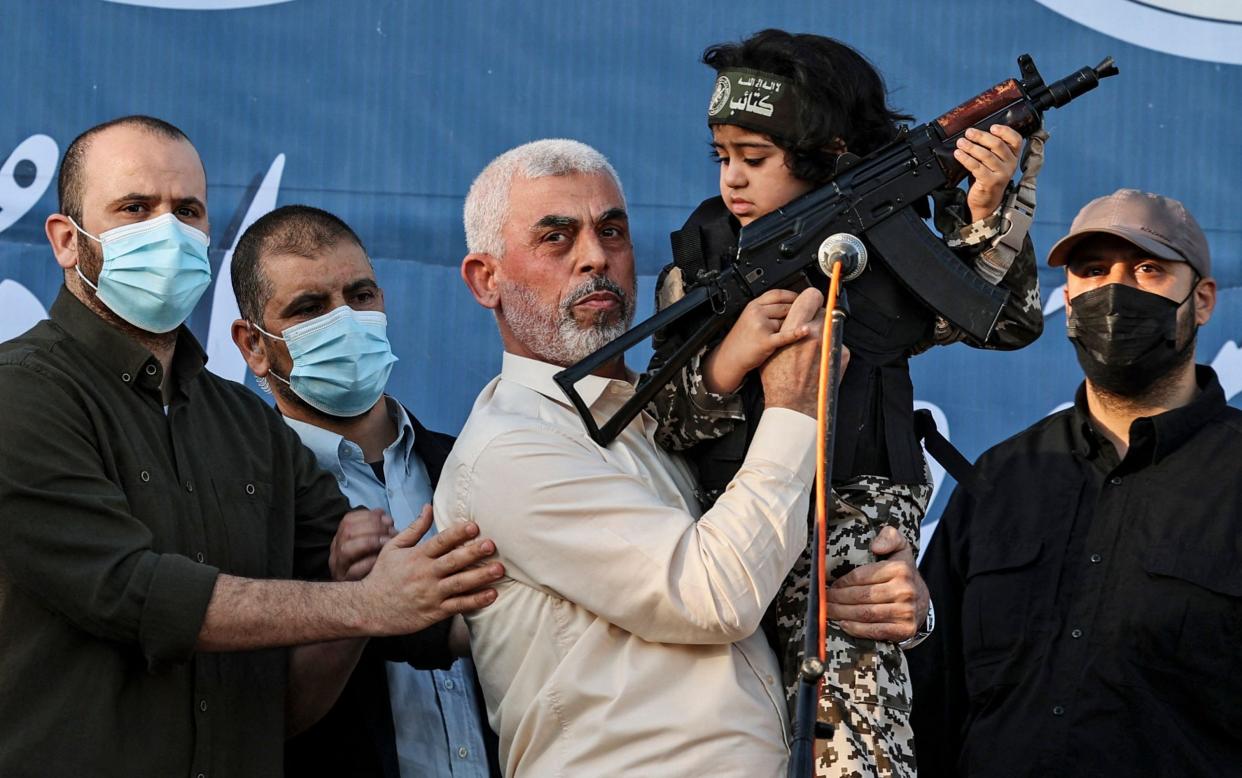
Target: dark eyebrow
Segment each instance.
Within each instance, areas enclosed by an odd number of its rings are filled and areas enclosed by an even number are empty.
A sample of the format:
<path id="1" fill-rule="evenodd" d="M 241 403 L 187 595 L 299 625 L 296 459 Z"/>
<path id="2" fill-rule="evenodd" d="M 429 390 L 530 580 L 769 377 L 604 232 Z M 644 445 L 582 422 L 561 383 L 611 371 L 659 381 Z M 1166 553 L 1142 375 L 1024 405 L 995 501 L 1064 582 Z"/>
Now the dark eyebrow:
<path id="1" fill-rule="evenodd" d="M 158 199 L 157 195 L 134 192 L 131 192 L 114 199 L 108 206 L 113 206 L 128 201 L 133 201 L 150 202 Z"/>
<path id="2" fill-rule="evenodd" d="M 1072 255 L 1065 264 L 1066 269 L 1070 272 L 1103 262 L 1112 263 L 1112 260 L 1100 254 L 1079 252 Z"/>
<path id="3" fill-rule="evenodd" d="M 775 143 L 765 142 L 738 142 L 731 145 L 742 148 L 769 149 L 776 148 Z M 717 150 L 725 148 L 725 144 L 714 141 L 710 141 L 709 146 L 712 150 Z"/>
<path id="4" fill-rule="evenodd" d="M 365 277 L 354 281 L 347 285 L 344 289 L 345 294 L 352 294 L 364 289 L 378 289 L 378 285 L 375 279 Z"/>
<path id="5" fill-rule="evenodd" d="M 192 196 L 183 198 L 176 201 L 176 207 L 193 206 L 203 210 L 207 209 L 204 203 L 197 198 Z"/>
<path id="6" fill-rule="evenodd" d="M 299 308 L 307 304 L 321 302 L 328 299 L 329 295 L 322 292 L 305 292 L 296 296 L 281 310 L 280 315 L 282 318 L 286 318 Z"/>
<path id="7" fill-rule="evenodd" d="M 113 200 L 108 206 L 113 206 L 125 202 L 137 201 L 147 203 L 160 200 L 159 196 L 153 194 L 136 192 L 131 192 Z M 194 206 L 205 210 L 205 204 L 196 197 L 192 196 L 178 199 L 175 204 L 175 207 Z"/>
<path id="8" fill-rule="evenodd" d="M 1076 257 L 1066 264 L 1070 267 L 1084 267 L 1102 264 L 1111 265 L 1115 262 L 1107 257 L 1096 255 L 1088 255 L 1084 256 Z"/>
<path id="9" fill-rule="evenodd" d="M 596 224 L 601 224 L 608 221 L 618 220 L 628 222 L 628 213 L 622 208 L 616 207 L 607 210 L 596 219 Z"/>
<path id="10" fill-rule="evenodd" d="M 533 232 L 552 227 L 559 227 L 564 228 L 569 227 L 576 228 L 580 226 L 580 222 L 577 218 L 569 216 L 550 214 L 544 216 L 532 226 L 531 231 Z"/>

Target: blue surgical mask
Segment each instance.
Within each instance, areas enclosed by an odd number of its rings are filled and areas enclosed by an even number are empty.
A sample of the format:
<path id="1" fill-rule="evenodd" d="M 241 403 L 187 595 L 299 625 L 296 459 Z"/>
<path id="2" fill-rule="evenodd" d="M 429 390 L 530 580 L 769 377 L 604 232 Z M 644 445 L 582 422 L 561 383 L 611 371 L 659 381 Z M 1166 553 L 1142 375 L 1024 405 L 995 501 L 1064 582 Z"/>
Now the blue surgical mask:
<path id="1" fill-rule="evenodd" d="M 271 334 L 254 323 L 256 329 L 269 337 L 286 342 L 294 366 L 287 380 L 273 372 L 269 374 L 288 385 L 297 396 L 316 409 L 331 416 L 348 417 L 360 415 L 374 406 L 382 394 L 396 358 L 392 353 L 386 334 L 386 314 L 376 311 L 357 311 L 347 306 L 341 306 L 326 314 L 285 329 L 282 337 Z"/>
<path id="2" fill-rule="evenodd" d="M 164 333 L 175 329 L 187 319 L 211 281 L 211 272 L 208 256 L 209 236 L 169 214 L 108 230 L 95 237 L 70 220 L 81 233 L 102 245 L 103 263 L 97 284 L 91 283 L 77 266 L 78 276 L 96 291 L 98 299 L 119 317 L 140 329 L 154 333 Z"/>

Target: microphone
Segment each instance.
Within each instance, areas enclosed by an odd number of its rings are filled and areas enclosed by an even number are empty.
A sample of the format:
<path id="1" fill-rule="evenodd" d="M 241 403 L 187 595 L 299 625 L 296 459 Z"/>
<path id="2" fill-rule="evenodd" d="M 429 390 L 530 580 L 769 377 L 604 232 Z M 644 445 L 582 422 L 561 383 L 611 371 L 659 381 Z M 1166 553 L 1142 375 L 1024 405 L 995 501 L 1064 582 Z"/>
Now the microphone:
<path id="1" fill-rule="evenodd" d="M 826 276 L 830 276 L 833 264 L 839 261 L 842 263 L 842 281 L 851 281 L 858 277 L 866 268 L 868 257 L 867 249 L 860 239 L 852 234 L 843 232 L 831 235 L 820 244 L 817 255 L 819 266 Z"/>

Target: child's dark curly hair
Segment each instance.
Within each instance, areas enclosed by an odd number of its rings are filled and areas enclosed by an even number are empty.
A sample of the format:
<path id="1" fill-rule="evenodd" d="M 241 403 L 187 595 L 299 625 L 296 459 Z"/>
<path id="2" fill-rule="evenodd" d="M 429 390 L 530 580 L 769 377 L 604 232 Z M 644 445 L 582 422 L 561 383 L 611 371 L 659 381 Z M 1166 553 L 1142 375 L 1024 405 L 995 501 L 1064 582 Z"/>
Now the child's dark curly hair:
<path id="1" fill-rule="evenodd" d="M 773 143 L 787 152 L 789 168 L 797 178 L 819 185 L 832 178 L 842 143 L 853 154 L 864 156 L 890 141 L 898 134 L 898 123 L 912 121 L 913 117 L 896 111 L 888 105 L 885 85 L 878 71 L 857 51 L 834 39 L 812 34 L 795 34 L 768 28 L 738 43 L 722 43 L 707 47 L 701 61 L 718 72 L 731 68 L 747 68 L 767 72 L 790 79 L 799 100 L 798 113 L 800 138 L 772 136 Z"/>

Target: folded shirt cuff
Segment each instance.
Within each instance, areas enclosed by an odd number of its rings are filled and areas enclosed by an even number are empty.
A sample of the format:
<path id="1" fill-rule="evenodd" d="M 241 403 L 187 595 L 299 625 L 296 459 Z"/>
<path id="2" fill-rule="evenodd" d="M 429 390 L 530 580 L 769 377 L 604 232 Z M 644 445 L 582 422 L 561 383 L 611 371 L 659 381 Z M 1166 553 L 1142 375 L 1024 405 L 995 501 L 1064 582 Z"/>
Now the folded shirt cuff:
<path id="1" fill-rule="evenodd" d="M 154 668 L 167 663 L 177 663 L 187 661 L 193 653 L 219 573 L 218 568 L 196 562 L 186 557 L 173 554 L 161 554 L 158 559 L 146 593 L 139 629 L 139 642 L 150 667 Z"/>

